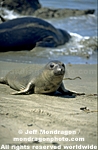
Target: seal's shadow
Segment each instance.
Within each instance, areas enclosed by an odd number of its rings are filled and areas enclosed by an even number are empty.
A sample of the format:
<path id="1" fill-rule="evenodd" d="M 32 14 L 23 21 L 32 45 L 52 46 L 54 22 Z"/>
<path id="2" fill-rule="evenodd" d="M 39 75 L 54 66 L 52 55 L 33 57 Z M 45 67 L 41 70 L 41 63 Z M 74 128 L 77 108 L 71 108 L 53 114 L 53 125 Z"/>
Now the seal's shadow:
<path id="1" fill-rule="evenodd" d="M 75 98 L 77 95 L 76 94 L 68 95 L 63 94 L 57 91 L 55 93 L 47 94 L 44 95 L 54 96 L 62 98 Z"/>

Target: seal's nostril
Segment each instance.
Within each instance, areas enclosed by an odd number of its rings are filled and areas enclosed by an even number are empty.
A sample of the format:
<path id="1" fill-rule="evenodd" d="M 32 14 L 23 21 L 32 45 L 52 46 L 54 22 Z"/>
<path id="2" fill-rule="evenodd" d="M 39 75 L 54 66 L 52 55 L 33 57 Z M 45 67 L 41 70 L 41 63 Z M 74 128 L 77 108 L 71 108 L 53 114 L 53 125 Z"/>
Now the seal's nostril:
<path id="1" fill-rule="evenodd" d="M 56 69 L 58 70 L 56 71 L 60 72 L 64 72 L 64 68 L 62 67 L 60 67 Z"/>

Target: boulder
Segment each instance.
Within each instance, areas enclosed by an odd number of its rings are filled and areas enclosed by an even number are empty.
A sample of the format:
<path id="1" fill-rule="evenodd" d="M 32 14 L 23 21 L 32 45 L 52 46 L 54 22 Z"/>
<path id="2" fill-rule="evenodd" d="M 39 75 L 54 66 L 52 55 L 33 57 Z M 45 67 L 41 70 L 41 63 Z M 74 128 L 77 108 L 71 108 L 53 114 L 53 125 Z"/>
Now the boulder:
<path id="1" fill-rule="evenodd" d="M 62 9 L 52 9 L 44 7 L 41 7 L 41 8 L 35 11 L 33 15 L 37 17 L 46 19 L 49 18 L 58 18 L 65 17 L 76 16 L 83 15 L 94 14 L 95 10 L 93 9 L 82 10 L 74 9 L 66 9 L 68 8 Z"/>
<path id="2" fill-rule="evenodd" d="M 76 9 L 66 9 L 68 8 L 62 9 L 52 9 L 45 7 L 41 7 L 41 5 L 38 0 L 13 0 L 15 1 L 11 0 L 3 0 L 5 1 L 1 2 L 2 6 L 2 8 L 7 8 L 8 10 L 12 10 L 17 13 L 21 15 L 26 15 L 33 16 L 45 19 L 52 18 L 58 18 L 65 17 L 74 16 L 85 15 L 90 14 L 94 14 L 95 10 L 93 9 L 82 10 Z M 5 14 L 2 12 L 1 10 L 1 14 Z"/>
<path id="3" fill-rule="evenodd" d="M 7 8 L 9 10 L 13 10 L 18 13 L 23 15 L 27 15 L 25 14 L 29 15 L 27 14 L 31 15 L 35 12 L 34 11 L 42 7 L 41 6 L 41 5 L 38 0 L 13 0 L 15 1 L 11 0 L 4 0 L 2 3 L 2 8 Z"/>

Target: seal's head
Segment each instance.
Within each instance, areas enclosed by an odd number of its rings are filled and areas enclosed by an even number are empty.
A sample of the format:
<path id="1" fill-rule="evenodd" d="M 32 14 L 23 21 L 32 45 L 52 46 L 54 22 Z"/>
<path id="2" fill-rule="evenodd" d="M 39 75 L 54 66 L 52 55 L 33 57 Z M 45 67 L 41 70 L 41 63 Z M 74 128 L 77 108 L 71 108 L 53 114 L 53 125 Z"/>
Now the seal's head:
<path id="1" fill-rule="evenodd" d="M 51 70 L 51 73 L 52 71 L 55 76 L 64 75 L 65 73 L 65 67 L 64 63 L 61 62 L 57 60 L 53 60 L 55 61 L 50 61 L 45 67 L 46 69 Z"/>
<path id="2" fill-rule="evenodd" d="M 57 60 L 53 60 L 55 61 L 50 61 L 43 69 L 41 73 L 38 78 L 39 82 L 40 81 L 39 83 L 37 82 L 38 83 L 37 86 L 39 85 L 40 86 L 40 93 L 51 93 L 57 91 L 57 90 L 60 86 L 62 82 L 65 72 L 65 65 L 61 62 Z M 39 91 L 38 91 L 39 89 L 36 89 L 36 93 L 38 93 Z"/>
<path id="3" fill-rule="evenodd" d="M 48 81 L 52 81 L 57 83 L 58 81 L 58 83 L 61 82 L 64 76 L 65 72 L 65 67 L 64 63 L 61 62 L 57 60 L 52 60 L 54 61 L 50 61 L 45 67 L 44 72 L 44 76 Z"/>

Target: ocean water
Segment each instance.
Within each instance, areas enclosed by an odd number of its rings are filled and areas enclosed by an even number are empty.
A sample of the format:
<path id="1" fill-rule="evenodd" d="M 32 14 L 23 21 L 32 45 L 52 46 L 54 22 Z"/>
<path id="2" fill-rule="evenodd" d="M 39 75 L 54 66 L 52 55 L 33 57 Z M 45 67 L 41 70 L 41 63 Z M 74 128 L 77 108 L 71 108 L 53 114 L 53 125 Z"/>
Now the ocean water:
<path id="1" fill-rule="evenodd" d="M 50 1 L 43 0 L 39 0 L 39 1 L 42 5 L 43 7 L 56 8 L 64 8 L 79 9 L 83 10 L 86 9 L 96 9 L 97 11 L 97 0 L 48 0 Z"/>
<path id="2" fill-rule="evenodd" d="M 0 60 L 9 61 L 19 62 L 28 63 L 44 63 L 50 60 L 56 59 L 61 60 L 65 63 L 79 64 L 83 64 L 87 63 L 92 64 L 96 64 L 97 62 L 97 51 L 95 51 L 96 47 L 98 47 L 97 38 L 97 0 L 48 0 L 50 1 L 43 0 L 39 0 L 39 1 L 43 7 L 56 8 L 62 8 L 79 9 L 96 9 L 95 14 L 92 15 L 82 16 L 73 17 L 73 16 L 66 18 L 63 17 L 58 19 L 52 18 L 54 19 L 49 19 L 45 20 L 47 21 L 57 28 L 60 28 L 66 30 L 71 34 L 72 38 L 70 42 L 64 45 L 60 46 L 56 48 L 40 48 L 34 49 L 30 52 L 26 51 L 24 53 L 24 51 L 13 53 L 14 52 L 1 53 L 0 56 Z M 15 11 L 10 11 L 6 10 L 5 9 L 6 13 L 5 17 L 10 18 L 14 18 L 21 17 L 13 12 Z"/>
<path id="3" fill-rule="evenodd" d="M 42 5 L 43 7 L 56 8 L 65 8 L 80 9 L 95 9 L 95 6 L 97 9 L 97 0 L 55 0 L 57 1 L 53 0 L 48 0 L 50 1 L 43 0 L 39 0 L 39 1 Z"/>

